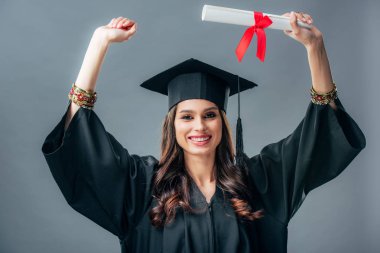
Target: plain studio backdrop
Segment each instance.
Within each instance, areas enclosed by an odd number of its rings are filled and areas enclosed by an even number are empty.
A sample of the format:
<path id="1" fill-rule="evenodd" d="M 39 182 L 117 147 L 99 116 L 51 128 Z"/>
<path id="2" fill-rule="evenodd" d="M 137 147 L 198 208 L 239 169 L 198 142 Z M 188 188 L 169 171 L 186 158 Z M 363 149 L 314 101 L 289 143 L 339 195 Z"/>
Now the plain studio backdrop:
<path id="1" fill-rule="evenodd" d="M 233 53 L 246 28 L 238 26 L 200 21 L 203 4 L 208 4 L 280 14 L 293 10 L 311 14 L 317 27 L 323 32 L 334 80 L 337 85 L 340 99 L 348 112 L 357 122 L 367 137 L 367 146 L 340 176 L 311 192 L 289 224 L 289 252 L 380 252 L 380 232 L 379 135 L 380 123 L 378 110 L 379 90 L 378 80 L 380 55 L 378 47 L 380 22 L 379 17 L 380 5 L 378 1 L 279 0 L 243 1 L 211 0 L 207 1 L 185 0 L 162 0 L 158 1 L 134 0 L 91 1 L 77 0 L 0 0 L 0 7 L 0 145 L 0 253 L 44 252 L 73 253 L 120 252 L 119 243 L 116 237 L 69 207 L 54 181 L 41 151 L 42 142 L 64 114 L 68 101 L 67 94 L 78 73 L 92 34 L 96 27 L 107 24 L 113 17 L 124 16 L 138 21 L 138 31 L 128 43 L 110 45 L 97 85 L 98 99 L 94 109 L 107 129 L 130 153 L 159 156 L 159 147 L 161 123 L 167 111 L 167 97 L 139 88 L 141 82 L 170 66 L 192 57 L 240 75 L 259 84 L 259 86 L 242 94 L 242 115 L 244 131 L 245 150 L 251 156 L 258 153 L 264 145 L 280 140 L 290 134 L 302 119 L 310 100 L 309 91 L 311 83 L 306 51 L 302 45 L 277 30 L 267 30 L 267 54 L 264 64 L 255 57 L 256 37 L 240 64 Z M 237 96 L 233 96 L 229 103 L 228 116 L 234 130 L 237 110 Z"/>

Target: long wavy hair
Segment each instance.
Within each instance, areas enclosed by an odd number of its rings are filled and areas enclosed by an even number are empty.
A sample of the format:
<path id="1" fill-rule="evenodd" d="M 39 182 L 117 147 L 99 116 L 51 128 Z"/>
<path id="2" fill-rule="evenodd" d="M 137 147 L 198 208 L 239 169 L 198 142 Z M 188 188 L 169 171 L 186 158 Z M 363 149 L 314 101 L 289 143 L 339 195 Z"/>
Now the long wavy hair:
<path id="1" fill-rule="evenodd" d="M 153 177 L 152 185 L 153 191 L 153 198 L 157 201 L 157 205 L 150 210 L 150 217 L 152 225 L 158 228 L 162 227 L 172 222 L 175 217 L 177 208 L 180 207 L 186 212 L 197 212 L 190 206 L 190 196 L 191 178 L 185 167 L 183 150 L 176 141 L 176 136 L 174 123 L 178 106 L 174 106 L 168 113 L 164 120 L 162 129 L 161 150 L 161 156 L 158 167 Z M 238 167 L 234 164 L 234 158 L 235 154 L 231 134 L 231 130 L 224 110 L 219 110 L 222 121 L 222 136 L 221 141 L 216 149 L 215 163 L 216 167 L 216 179 L 218 185 L 228 197 L 231 204 L 237 216 L 243 219 L 252 221 L 263 217 L 263 210 L 255 211 L 251 205 L 252 196 L 247 186 L 248 184 L 246 170 Z"/>

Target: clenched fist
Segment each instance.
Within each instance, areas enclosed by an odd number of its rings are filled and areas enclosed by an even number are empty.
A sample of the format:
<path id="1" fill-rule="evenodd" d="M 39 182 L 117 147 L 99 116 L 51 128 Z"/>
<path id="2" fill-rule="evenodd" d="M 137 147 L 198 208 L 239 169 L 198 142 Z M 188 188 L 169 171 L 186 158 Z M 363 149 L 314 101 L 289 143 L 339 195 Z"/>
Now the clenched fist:
<path id="1" fill-rule="evenodd" d="M 97 28 L 95 32 L 100 36 L 102 36 L 106 41 L 110 43 L 117 42 L 122 42 L 126 41 L 132 37 L 135 33 L 137 29 L 137 23 L 134 21 L 127 18 L 121 17 L 117 17 L 119 18 L 113 18 L 107 25 L 103 26 Z"/>
<path id="2" fill-rule="evenodd" d="M 284 31 L 286 35 L 290 36 L 291 37 L 301 43 L 307 48 L 312 46 L 316 44 L 320 44 L 322 40 L 322 34 L 318 28 L 313 25 L 313 21 L 311 16 L 308 14 L 300 12 L 290 12 L 292 13 L 287 13 L 283 14 L 283 16 L 290 17 L 290 22 L 292 29 L 291 31 Z M 312 29 L 303 28 L 299 26 L 298 27 L 297 20 L 299 20 L 310 25 Z"/>

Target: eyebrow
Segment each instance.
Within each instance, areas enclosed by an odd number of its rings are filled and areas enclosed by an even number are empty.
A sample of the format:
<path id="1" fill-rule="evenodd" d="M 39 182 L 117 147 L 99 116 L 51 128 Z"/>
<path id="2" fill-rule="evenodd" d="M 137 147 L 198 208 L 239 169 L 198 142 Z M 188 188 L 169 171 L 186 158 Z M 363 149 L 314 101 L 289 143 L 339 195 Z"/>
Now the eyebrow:
<path id="1" fill-rule="evenodd" d="M 213 107 L 206 108 L 203 112 L 213 110 L 218 110 L 218 107 L 213 106 Z M 182 110 L 178 113 L 192 113 L 195 111 L 191 110 Z"/>

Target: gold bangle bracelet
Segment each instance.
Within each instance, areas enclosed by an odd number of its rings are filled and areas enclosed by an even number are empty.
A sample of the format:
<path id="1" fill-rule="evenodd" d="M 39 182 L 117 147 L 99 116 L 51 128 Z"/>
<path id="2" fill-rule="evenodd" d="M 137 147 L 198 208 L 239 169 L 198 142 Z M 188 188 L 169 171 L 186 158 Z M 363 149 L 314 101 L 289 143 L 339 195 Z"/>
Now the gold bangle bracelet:
<path id="1" fill-rule="evenodd" d="M 68 98 L 73 102 L 79 106 L 82 107 L 89 109 L 91 109 L 93 108 L 97 98 L 97 93 L 95 92 L 89 92 L 78 87 L 77 87 L 74 82 L 72 86 L 68 95 Z"/>
<path id="2" fill-rule="evenodd" d="M 91 95 L 95 94 L 97 92 L 92 92 L 82 89 L 79 87 L 74 84 L 76 83 L 73 83 L 72 86 L 73 88 L 83 93 Z"/>
<path id="3" fill-rule="evenodd" d="M 314 89 L 312 86 L 310 90 L 311 99 L 312 103 L 319 105 L 324 105 L 329 104 L 329 103 L 337 98 L 337 89 L 335 83 L 333 83 L 333 87 L 334 86 L 332 90 L 326 93 L 317 93 Z"/>

